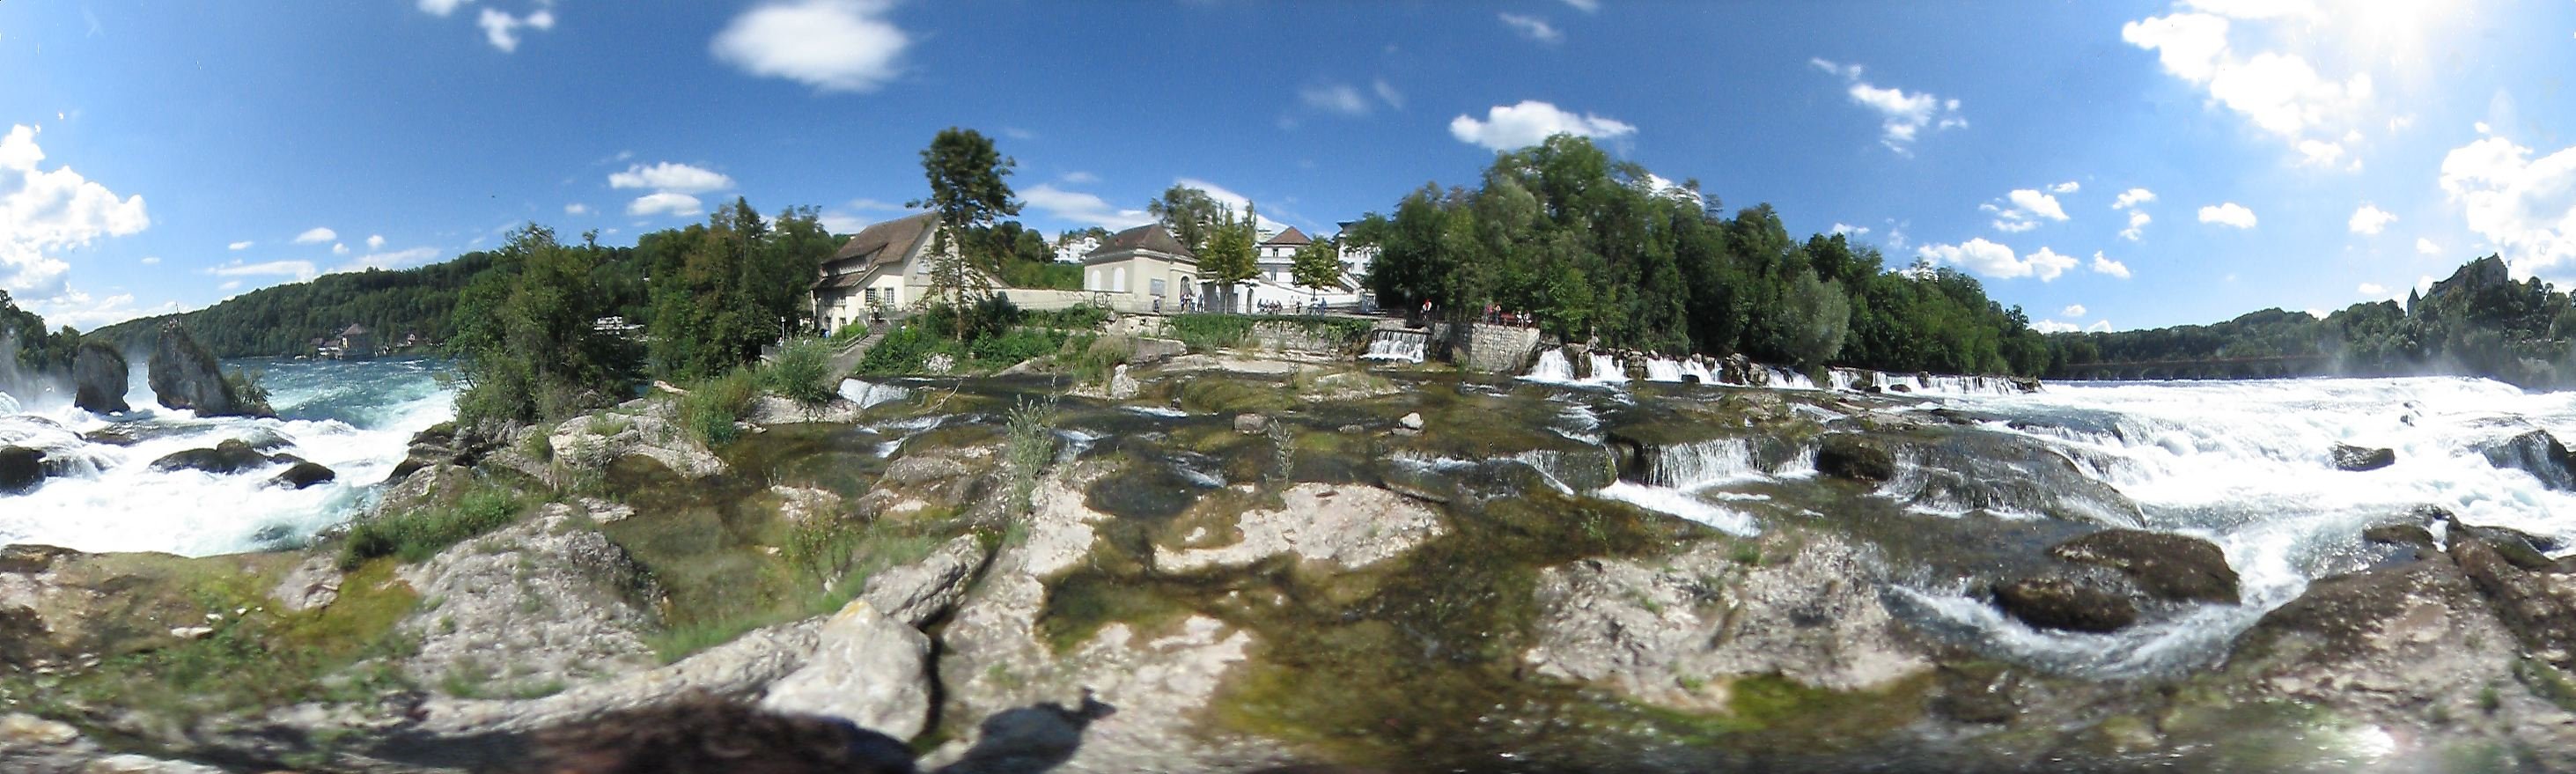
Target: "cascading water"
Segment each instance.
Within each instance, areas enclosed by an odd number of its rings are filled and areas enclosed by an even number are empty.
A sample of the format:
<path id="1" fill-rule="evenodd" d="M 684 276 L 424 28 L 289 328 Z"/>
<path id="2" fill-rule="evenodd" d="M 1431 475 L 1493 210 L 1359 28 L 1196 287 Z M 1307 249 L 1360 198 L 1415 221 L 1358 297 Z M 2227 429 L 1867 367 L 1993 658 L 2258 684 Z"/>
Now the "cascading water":
<path id="1" fill-rule="evenodd" d="M 206 417 L 153 405 L 144 367 L 131 368 L 128 398 L 136 410 L 112 416 L 91 415 L 58 401 L 6 399 L 0 410 L 0 446 L 23 446 L 43 451 L 49 477 L 29 493 L 0 497 L 0 544 L 35 543 L 92 551 L 157 551 L 190 555 L 236 552 L 300 540 L 361 510 L 375 497 L 376 487 L 405 456 L 411 435 L 453 416 L 453 392 L 436 378 L 445 363 L 427 360 L 269 361 L 245 364 L 265 371 L 263 384 L 282 419 Z M 155 460 L 176 452 L 210 447 L 228 439 L 286 442 L 279 450 L 333 469 L 335 480 L 299 490 L 270 484 L 282 464 L 231 475 L 151 468 Z"/>
<path id="2" fill-rule="evenodd" d="M 1741 437 L 1700 441 L 1665 447 L 1655 451 L 1648 483 L 1657 486 L 1687 490 L 1762 478 L 1765 472 L 1755 463 L 1751 443 Z"/>
<path id="3" fill-rule="evenodd" d="M 1596 384 L 1625 384 L 1628 380 L 1625 369 L 1615 358 L 1609 355 L 1596 353 L 1588 356 L 1592 374 L 1583 381 Z"/>
<path id="4" fill-rule="evenodd" d="M 1645 367 L 1648 381 L 1655 382 L 1675 383 L 1683 381 L 1683 371 L 1680 362 L 1660 357 L 1651 357 L 1646 360 Z"/>
<path id="5" fill-rule="evenodd" d="M 1780 389 L 1814 390 L 1818 388 L 1812 379 L 1794 369 L 1772 366 L 1765 366 L 1770 372 L 1770 386 Z"/>
<path id="6" fill-rule="evenodd" d="M 1706 363 L 1697 359 L 1683 361 L 1680 368 L 1683 375 L 1692 378 L 1697 384 L 1715 384 L 1719 381 Z"/>
<path id="7" fill-rule="evenodd" d="M 1540 353 L 1537 362 L 1523 378 L 1531 381 L 1561 384 L 1575 382 L 1573 371 L 1570 363 L 1561 350 L 1550 348 Z"/>
<path id="8" fill-rule="evenodd" d="M 910 393 L 909 389 L 893 385 L 874 383 L 858 379 L 843 379 L 838 388 L 838 394 L 863 409 L 907 397 Z"/>
<path id="9" fill-rule="evenodd" d="M 1361 356 L 1365 360 L 1418 363 L 1424 362 L 1429 335 L 1419 331 L 1380 330 L 1374 333 L 1366 353 Z"/>

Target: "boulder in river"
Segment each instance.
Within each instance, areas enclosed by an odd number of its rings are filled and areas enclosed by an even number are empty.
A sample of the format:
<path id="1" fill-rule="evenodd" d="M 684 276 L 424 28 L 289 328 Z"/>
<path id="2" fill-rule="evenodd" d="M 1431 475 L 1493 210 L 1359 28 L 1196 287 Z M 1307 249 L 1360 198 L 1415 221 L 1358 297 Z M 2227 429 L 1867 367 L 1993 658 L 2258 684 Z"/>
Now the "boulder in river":
<path id="1" fill-rule="evenodd" d="M 2500 620 L 2533 655 L 2563 667 L 2576 663 L 2576 593 L 2576 563 L 2550 559 L 2529 537 L 2510 530 L 2466 526 L 2452 523 L 2449 556 L 2485 596 L 2493 600 Z"/>
<path id="2" fill-rule="evenodd" d="M 73 373 L 75 384 L 75 405 L 83 410 L 100 413 L 122 412 L 131 409 L 125 398 L 128 387 L 129 366 L 123 355 L 111 347 L 95 342 L 82 342 L 73 360 Z"/>
<path id="3" fill-rule="evenodd" d="M 32 490 L 41 485 L 48 475 L 42 461 L 46 455 L 40 450 L 14 446 L 0 447 L 0 494 L 21 494 Z"/>
<path id="4" fill-rule="evenodd" d="M 270 484 L 299 490 L 323 483 L 330 482 L 336 478 L 336 472 L 329 467 L 307 461 L 297 460 L 288 469 L 272 479 Z"/>
<path id="5" fill-rule="evenodd" d="M 2561 442 L 2545 430 L 2533 430 L 2484 448 L 2482 453 L 2494 467 L 2524 470 L 2537 478 L 2548 488 L 2564 491 L 2576 491 L 2576 461 Z"/>
<path id="6" fill-rule="evenodd" d="M 154 461 L 151 468 L 159 471 L 194 470 L 221 475 L 235 474 L 283 462 L 304 462 L 290 455 L 264 453 L 249 442 L 238 439 L 229 439 L 212 448 L 193 449 L 172 453 Z"/>
<path id="7" fill-rule="evenodd" d="M 2139 614 L 2133 603 L 2124 596 L 2074 578 L 2049 576 L 2022 579 L 1996 585 L 1994 592 L 1997 603 L 2007 613 L 2034 627 L 2096 633 L 2116 631 L 2135 622 Z"/>
<path id="8" fill-rule="evenodd" d="M 2355 472 L 2377 470 L 2394 464 L 2397 458 L 2393 449 L 2364 447 L 2347 444 L 2337 444 L 2329 451 L 2334 465 L 2338 470 Z"/>
<path id="9" fill-rule="evenodd" d="M 1817 471 L 1825 475 L 1869 483 L 1882 483 L 1893 479 L 1897 473 L 1894 454 L 1882 445 L 1852 434 L 1826 435 L 1820 442 L 1816 460 Z"/>
<path id="10" fill-rule="evenodd" d="M 275 416 L 263 402 L 245 399 L 227 382 L 215 357 L 176 323 L 164 323 L 147 364 L 147 380 L 159 404 L 176 409 L 192 409 L 202 416 Z"/>
<path id="11" fill-rule="evenodd" d="M 2064 561 L 2107 567 L 2127 575 L 2146 594 L 2166 600 L 2233 604 L 2239 601 L 2239 578 L 2217 545 L 2195 538 L 2174 534 L 2112 528 L 2054 545 L 2049 553 Z"/>

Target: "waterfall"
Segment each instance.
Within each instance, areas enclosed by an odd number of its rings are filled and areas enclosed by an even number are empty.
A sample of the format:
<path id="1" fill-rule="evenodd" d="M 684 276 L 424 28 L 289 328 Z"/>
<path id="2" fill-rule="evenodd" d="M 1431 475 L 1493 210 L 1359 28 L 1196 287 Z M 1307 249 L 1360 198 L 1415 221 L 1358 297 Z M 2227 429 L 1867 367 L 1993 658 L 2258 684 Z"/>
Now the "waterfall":
<path id="1" fill-rule="evenodd" d="M 1650 357 L 1646 362 L 1647 380 L 1654 382 L 1682 382 L 1683 372 L 1680 362 L 1660 357 Z"/>
<path id="2" fill-rule="evenodd" d="M 1592 373 L 1586 382 L 1598 384 L 1621 384 L 1628 381 L 1625 370 L 1614 357 L 1605 354 L 1595 353 L 1589 356 Z"/>
<path id="3" fill-rule="evenodd" d="M 890 401 L 905 398 L 911 393 L 908 389 L 891 385 L 874 383 L 857 379 L 844 379 L 840 384 L 838 390 L 839 395 L 865 409 Z"/>
<path id="4" fill-rule="evenodd" d="M 1523 378 L 1531 381 L 1560 384 L 1573 382 L 1574 378 L 1570 363 L 1560 349 L 1550 348 L 1541 353 L 1537 362 Z"/>
<path id="5" fill-rule="evenodd" d="M 1754 462 L 1752 446 L 1746 439 L 1731 438 L 1700 441 L 1664 447 L 1653 451 L 1654 461 L 1648 475 L 1650 485 L 1687 491 L 1721 484 L 1762 478 L 1765 472 Z"/>
<path id="6" fill-rule="evenodd" d="M 1813 390 L 1818 389 L 1815 383 L 1804 374 L 1790 368 L 1771 366 L 1765 366 L 1771 373 L 1771 387 L 1782 389 Z"/>
<path id="7" fill-rule="evenodd" d="M 1381 330 L 1374 333 L 1366 353 L 1361 356 L 1363 360 L 1394 361 L 1413 363 L 1424 363 L 1428 337 L 1427 333 L 1416 331 Z"/>
<path id="8" fill-rule="evenodd" d="M 1684 361 L 1681 367 L 1683 375 L 1694 378 L 1698 384 L 1715 384 L 1719 381 L 1706 363 L 1697 359 Z"/>

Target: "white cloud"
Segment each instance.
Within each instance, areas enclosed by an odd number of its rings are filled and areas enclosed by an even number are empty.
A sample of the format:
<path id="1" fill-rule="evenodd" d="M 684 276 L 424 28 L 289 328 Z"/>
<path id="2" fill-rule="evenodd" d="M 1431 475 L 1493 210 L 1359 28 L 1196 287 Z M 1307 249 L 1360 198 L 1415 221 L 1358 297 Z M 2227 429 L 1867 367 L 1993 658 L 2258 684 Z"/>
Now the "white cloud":
<path id="1" fill-rule="evenodd" d="M 2080 184 L 2076 181 L 2067 181 L 2049 187 L 2050 193 L 2061 194 L 2072 194 L 2080 191 Z"/>
<path id="2" fill-rule="evenodd" d="M 25 308 L 40 315 L 51 325 L 69 325 L 81 330 L 93 330 L 104 325 L 144 316 L 187 311 L 174 301 L 157 307 L 145 309 L 133 307 L 134 295 L 118 294 L 99 299 L 77 289 L 68 289 L 56 298 L 28 303 Z"/>
<path id="3" fill-rule="evenodd" d="M 1248 197 L 1224 187 L 1202 179 L 1184 177 L 1175 179 L 1174 184 L 1197 189 L 1207 194 L 1210 199 L 1239 215 L 1255 203 Z M 1287 225 L 1262 214 L 1258 225 L 1263 229 L 1273 231 L 1284 230 Z"/>
<path id="4" fill-rule="evenodd" d="M 370 269 L 394 270 L 413 267 L 428 263 L 440 256 L 440 251 L 431 247 L 417 247 L 389 252 L 373 252 L 331 269 L 329 273 L 355 272 Z"/>
<path id="5" fill-rule="evenodd" d="M 2152 217 L 2143 211 L 2131 210 L 2128 216 L 2128 226 L 2120 232 L 2120 236 L 2129 241 L 2139 241 L 2142 237 L 2143 227 L 2151 223 Z"/>
<path id="6" fill-rule="evenodd" d="M 654 215 L 690 216 L 702 213 L 702 202 L 696 197 L 680 193 L 664 191 L 646 195 L 631 201 L 626 209 L 627 215 L 640 217 Z"/>
<path id="7" fill-rule="evenodd" d="M 1853 237 L 1865 236 L 1872 231 L 1869 227 L 1857 226 L 1836 222 L 1828 232 L 1832 234 Z"/>
<path id="8" fill-rule="evenodd" d="M 309 279 L 316 276 L 316 266 L 311 261 L 297 260 L 280 260 L 251 264 L 247 264 L 237 261 L 208 269 L 207 273 L 219 276 L 237 277 L 242 276 L 287 276 L 300 280 Z"/>
<path id="9" fill-rule="evenodd" d="M 2524 276 L 2576 258 L 2576 145 L 2533 159 L 2533 150 L 2497 136 L 2487 136 L 2447 153 L 2440 168 L 2439 182 L 2451 202 L 2461 207 L 2468 228 L 2498 248 L 2498 252 Z"/>
<path id="10" fill-rule="evenodd" d="M 868 198 L 860 198 L 849 201 L 841 207 L 825 211 L 819 215 L 820 222 L 833 233 L 854 233 L 882 219 L 881 215 L 870 215 L 861 213 L 884 213 L 907 212 L 911 209 L 900 204 Z"/>
<path id="11" fill-rule="evenodd" d="M 1939 130 L 1967 127 L 1968 123 L 1960 112 L 1960 102 L 1956 99 L 1942 99 L 1925 92 L 1908 93 L 1898 88 L 1881 88 L 1861 80 L 1863 69 L 1859 64 L 1844 65 L 1821 59 L 1811 59 L 1809 63 L 1821 70 L 1841 76 L 1848 82 L 1847 95 L 1852 101 L 1879 114 L 1882 119 L 1882 144 L 1896 152 L 1910 155 L 1910 147 L 1925 127 Z"/>
<path id="12" fill-rule="evenodd" d="M 2235 21 L 2258 21 L 2300 18 L 2299 24 L 2285 29 L 2284 42 L 2305 47 L 2312 41 L 2351 38 L 2358 44 L 2375 44 L 2389 38 L 2422 34 L 2419 30 L 2388 24 L 2394 15 L 2366 10 L 2334 15 L 2320 14 L 2314 4 L 2273 0 L 2193 0 L 2194 10 L 2130 22 L 2122 26 L 2122 39 L 2139 48 L 2156 52 L 2164 71 L 2205 91 L 2211 103 L 2239 114 L 2257 128 L 2281 138 L 2300 155 L 2302 164 L 2332 167 L 2347 155 L 2347 145 L 2363 140 L 2356 127 L 2381 123 L 2362 114 L 2372 105 L 2376 87 L 2369 72 L 2358 72 L 2340 80 L 2321 74 L 2309 57 L 2298 51 L 2239 51 L 2230 43 Z M 2316 29 L 2327 24 L 2355 24 L 2371 35 L 2344 36 L 2345 29 Z M 2347 168 L 2358 169 L 2361 161 L 2356 156 Z M 2398 29 L 2367 29 L 2371 23 Z"/>
<path id="13" fill-rule="evenodd" d="M 2111 206 L 2113 210 L 2129 210 L 2127 227 L 2119 235 L 2130 242 L 2142 239 L 2143 227 L 2152 222 L 2152 217 L 2138 208 L 2156 200 L 2156 195 L 2150 190 L 2143 188 L 2131 188 L 2118 195 Z"/>
<path id="14" fill-rule="evenodd" d="M 2035 189 L 2017 189 L 2008 193 L 2004 204 L 1988 203 L 1981 205 L 1979 209 L 1998 215 L 1992 226 L 2006 233 L 2021 233 L 2037 228 L 2043 219 L 2062 222 L 2070 219 L 2055 197 Z"/>
<path id="15" fill-rule="evenodd" d="M 1526 100 L 1515 105 L 1491 107 L 1486 119 L 1481 121 L 1467 115 L 1456 116 L 1449 124 L 1451 135 L 1462 141 L 1499 151 L 1512 150 L 1539 143 L 1550 136 L 1562 133 L 1597 139 L 1621 138 L 1637 131 L 1634 126 L 1620 121 L 1590 114 L 1577 115 L 1545 102 Z"/>
<path id="16" fill-rule="evenodd" d="M 325 227 L 315 227 L 300 234 L 291 241 L 296 244 L 316 244 L 333 241 L 339 237 L 335 230 Z"/>
<path id="17" fill-rule="evenodd" d="M 2113 330 L 2113 326 L 2106 320 L 2098 320 L 2094 323 L 2086 328 L 2086 332 L 2107 332 Z"/>
<path id="18" fill-rule="evenodd" d="M 253 241 L 246 240 L 229 243 L 227 249 L 231 251 L 240 251 L 248 249 L 254 245 Z"/>
<path id="19" fill-rule="evenodd" d="M 649 189 L 654 191 L 690 194 L 704 193 L 732 188 L 736 182 L 727 176 L 713 171 L 685 164 L 664 162 L 650 166 L 632 164 L 626 171 L 613 173 L 607 179 L 613 189 Z"/>
<path id="20" fill-rule="evenodd" d="M 2080 304 L 2075 304 L 2065 307 L 2059 314 L 2060 317 L 2076 318 L 2086 315 L 2088 311 L 2086 307 Z"/>
<path id="21" fill-rule="evenodd" d="M 450 15 L 463 4 L 473 0 L 418 0 L 418 7 L 423 11 L 436 16 L 444 17 Z"/>
<path id="22" fill-rule="evenodd" d="M 570 203 L 565 206 L 564 211 L 566 215 L 582 215 L 590 213 L 590 209 L 586 204 L 580 203 Z"/>
<path id="23" fill-rule="evenodd" d="M 2351 233 L 2365 235 L 2376 235 L 2382 232 L 2387 225 L 2397 220 L 2398 216 L 2369 204 L 2363 204 L 2348 218 L 2348 228 Z"/>
<path id="24" fill-rule="evenodd" d="M 227 291 L 234 290 L 241 288 L 244 283 L 240 280 L 230 280 L 219 284 L 218 289 Z"/>
<path id="25" fill-rule="evenodd" d="M 1954 245 L 1928 245 L 1917 249 L 1917 256 L 1937 262 L 1963 266 L 1974 272 L 1998 279 L 2007 279 L 2035 276 L 2044 282 L 2052 281 L 2077 264 L 2076 259 L 2062 255 L 2044 247 L 2026 257 L 2017 257 L 2012 248 L 1980 238 L 1973 238 L 1967 242 Z"/>
<path id="26" fill-rule="evenodd" d="M 347 255 L 350 251 L 345 243 L 334 244 L 331 249 L 334 255 Z"/>
<path id="27" fill-rule="evenodd" d="M 141 195 L 119 198 L 112 191 L 64 166 L 42 171 L 38 167 L 45 156 L 35 140 L 38 128 L 16 124 L 0 141 L 0 286 L 24 302 L 42 301 L 70 292 L 67 280 L 70 264 L 57 257 L 62 252 L 85 248 L 103 237 L 125 236 L 143 231 L 151 224 Z"/>
<path id="28" fill-rule="evenodd" d="M 871 92 L 898 76 L 902 70 L 901 57 L 911 42 L 908 34 L 884 18 L 893 6 L 892 0 L 782 0 L 762 4 L 734 18 L 709 44 L 715 58 L 755 76 L 783 78 L 803 83 L 825 92 Z"/>
<path id="29" fill-rule="evenodd" d="M 2142 188 L 2131 188 L 2118 195 L 2111 207 L 2115 210 L 2127 209 L 2155 201 L 2157 197 L 2155 193 L 2148 189 Z"/>
<path id="30" fill-rule="evenodd" d="M 555 18 L 550 8 L 540 8 L 526 15 L 518 16 L 492 8 L 485 8 L 480 12 L 477 23 L 484 30 L 488 43 L 506 53 L 515 51 L 521 41 L 520 29 L 549 30 L 554 26 Z"/>
<path id="31" fill-rule="evenodd" d="M 147 256 L 139 260 L 144 265 L 159 265 L 163 260 L 158 256 Z"/>
<path id="32" fill-rule="evenodd" d="M 2420 237 L 2415 243 L 2415 250 L 2420 254 L 2431 256 L 2440 255 L 2443 251 L 2441 247 L 2429 239 Z"/>
<path id="33" fill-rule="evenodd" d="M 1372 81 L 1372 89 L 1376 96 L 1391 108 L 1401 110 L 1404 106 L 1404 95 L 1383 78 Z"/>
<path id="34" fill-rule="evenodd" d="M 2062 322 L 2051 320 L 2038 320 L 2031 323 L 2031 329 L 2044 334 L 2066 333 L 2077 332 L 2082 329 L 2079 324 Z"/>
<path id="35" fill-rule="evenodd" d="M 1600 6 L 1599 0 L 1562 0 L 1565 4 L 1587 13 L 1594 13 L 1598 11 Z"/>
<path id="36" fill-rule="evenodd" d="M 1498 15 L 1500 20 L 1517 33 L 1529 39 L 1543 43 L 1554 44 L 1562 41 L 1563 34 L 1543 19 L 1532 16 L 1504 12 Z"/>
<path id="37" fill-rule="evenodd" d="M 2213 223 L 2243 229 L 2250 229 L 2257 225 L 2257 217 L 2251 210 L 2232 202 L 2227 202 L 2220 205 L 2201 207 L 2198 211 L 2198 220 L 2203 223 Z"/>
<path id="38" fill-rule="evenodd" d="M 2103 252 L 2097 251 L 2094 255 L 2090 267 L 2094 272 L 2119 278 L 2124 280 L 2132 278 L 2131 271 L 2124 263 L 2117 260 L 2107 258 Z"/>
<path id="39" fill-rule="evenodd" d="M 1299 91 L 1300 99 L 1309 107 L 1346 116 L 1364 116 L 1372 111 L 1372 103 L 1355 88 L 1346 84 L 1334 84 L 1305 87 Z"/>
<path id="40" fill-rule="evenodd" d="M 1086 226 L 1095 225 L 1115 230 L 1151 223 L 1157 219 L 1140 209 L 1121 209 L 1113 206 L 1097 195 L 1059 189 L 1049 184 L 1041 184 L 1019 192 L 1027 206 L 1056 219 Z"/>
<path id="41" fill-rule="evenodd" d="M 370 235 L 365 242 L 370 250 L 374 250 L 381 249 L 386 242 L 385 238 L 380 235 Z"/>
<path id="42" fill-rule="evenodd" d="M 1095 174 L 1085 171 L 1073 171 L 1060 176 L 1061 181 L 1070 184 L 1090 184 L 1099 182 L 1100 178 Z"/>
<path id="43" fill-rule="evenodd" d="M 2387 295 L 2387 289 L 2379 284 L 2365 282 L 2361 283 L 2357 286 L 2357 292 L 2363 295 L 2376 298 Z"/>

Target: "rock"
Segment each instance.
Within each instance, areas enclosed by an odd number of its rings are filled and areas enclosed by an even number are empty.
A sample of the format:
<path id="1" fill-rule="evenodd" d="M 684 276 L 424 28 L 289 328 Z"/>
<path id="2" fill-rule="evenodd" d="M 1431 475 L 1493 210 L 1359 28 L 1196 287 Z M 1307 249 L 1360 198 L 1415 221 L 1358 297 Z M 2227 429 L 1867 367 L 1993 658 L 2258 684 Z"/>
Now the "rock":
<path id="1" fill-rule="evenodd" d="M 1649 703 L 1691 711 L 1723 711 L 1729 698 L 1723 685 L 1731 678 L 1775 674 L 1804 685 L 1838 691 L 1869 690 L 1920 674 L 1932 667 L 1924 647 L 1887 607 L 1879 589 L 1888 581 L 1882 563 L 1870 552 L 1829 534 L 1803 534 L 1775 541 L 1798 547 L 1781 560 L 1748 565 L 1735 557 L 1745 544 L 1723 540 L 1698 542 L 1678 555 L 1648 559 L 1590 558 L 1542 570 L 1533 595 L 1538 604 L 1533 647 L 1521 657 L 1537 674 L 1600 684 Z"/>
<path id="2" fill-rule="evenodd" d="M 881 571 L 868 578 L 862 598 L 887 616 L 919 629 L 948 613 L 965 594 L 968 583 L 987 563 L 991 555 L 981 540 L 970 534 L 953 539 L 931 555 L 918 562 Z"/>
<path id="3" fill-rule="evenodd" d="M 301 490 L 322 483 L 330 482 L 336 478 L 336 472 L 329 467 L 307 461 L 298 461 L 270 481 L 271 485 Z"/>
<path id="4" fill-rule="evenodd" d="M 2058 544 L 2049 549 L 2052 555 L 2069 562 L 2107 567 L 2124 573 L 2144 592 L 2159 599 L 2234 604 L 2239 601 L 2238 577 L 2218 547 L 2204 540 L 2173 534 L 2111 528 Z"/>
<path id="5" fill-rule="evenodd" d="M 1264 432 L 1270 424 L 1271 420 L 1266 415 L 1247 413 L 1235 416 L 1233 420 L 1233 427 L 1237 432 L 1249 434 L 1256 434 Z"/>
<path id="6" fill-rule="evenodd" d="M 856 423 L 864 412 L 862 405 L 841 397 L 835 397 L 820 404 L 807 406 L 786 398 L 774 395 L 762 395 L 755 398 L 743 421 L 756 425 L 770 425 L 804 423 Z"/>
<path id="7" fill-rule="evenodd" d="M 152 469 L 160 471 L 193 470 L 220 475 L 230 475 L 282 463 L 303 462 L 289 455 L 272 455 L 261 452 L 248 442 L 238 439 L 228 439 L 209 449 L 195 449 L 176 452 L 160 458 L 151 463 Z"/>
<path id="8" fill-rule="evenodd" d="M 1245 511 L 1238 516 L 1235 527 L 1239 541 L 1215 548 L 1177 549 L 1156 548 L 1152 562 L 1158 572 L 1188 572 L 1213 567 L 1244 567 L 1271 556 L 1294 555 L 1305 561 L 1341 569 L 1358 569 L 1398 556 L 1447 532 L 1438 514 L 1395 492 L 1379 488 L 1300 483 L 1280 493 L 1283 508 Z"/>
<path id="9" fill-rule="evenodd" d="M 270 593 L 285 610 L 300 612 L 324 607 L 336 601 L 344 576 L 338 568 L 335 557 L 326 553 L 310 557 L 289 572 Z"/>
<path id="10" fill-rule="evenodd" d="M 2452 524 L 2449 555 L 2482 594 L 2491 600 L 2500 620 L 2531 653 L 2560 666 L 2576 665 L 2576 596 L 2576 572 L 2541 553 L 2525 536 L 2506 530 Z"/>
<path id="11" fill-rule="evenodd" d="M 83 410 L 99 413 L 115 413 L 131 410 L 125 398 L 129 385 L 129 366 L 123 354 L 101 343 L 84 341 L 77 349 L 72 366 L 75 389 L 75 405 Z"/>
<path id="12" fill-rule="evenodd" d="M 2340 470 L 2355 472 L 2377 470 L 2394 464 L 2396 457 L 2394 450 L 2387 448 L 2368 448 L 2338 443 L 2331 449 L 2330 456 L 2335 467 Z"/>
<path id="13" fill-rule="evenodd" d="M 2365 529 L 2362 534 L 2363 541 L 2378 544 L 2411 546 L 2423 549 L 2432 549 L 2436 547 L 2435 539 L 2428 529 L 2420 525 L 2411 524 L 2387 524 L 2375 526 Z"/>
<path id="14" fill-rule="evenodd" d="M 1419 412 L 1411 412 L 1398 419 L 1398 426 L 1404 429 L 1414 431 L 1422 431 L 1425 426 L 1425 420 Z"/>
<path id="15" fill-rule="evenodd" d="M 954 358 L 946 353 L 933 353 L 924 360 L 923 371 L 935 375 L 945 375 L 951 373 L 955 368 L 956 364 Z"/>
<path id="16" fill-rule="evenodd" d="M 222 769 L 197 764 L 156 759 L 138 755 L 111 753 L 70 725 L 25 714 L 13 713 L 0 717 L 0 770 L 16 774 L 224 774 Z"/>
<path id="17" fill-rule="evenodd" d="M 1157 338 L 1137 337 L 1132 340 L 1133 346 L 1128 362 L 1141 365 L 1154 363 L 1181 356 L 1187 353 L 1187 344 L 1177 340 Z"/>
<path id="18" fill-rule="evenodd" d="M 1994 589 L 1996 601 L 2005 612 L 2034 627 L 2096 633 L 2115 631 L 2136 622 L 2137 610 L 2127 598 L 2074 579 L 2062 577 L 2037 577 L 2017 580 L 1997 585 Z"/>
<path id="19" fill-rule="evenodd" d="M 2544 430 L 2534 430 L 2486 447 L 2481 452 L 2494 467 L 2522 470 L 2532 474 L 2551 490 L 2576 491 L 2576 460 L 2559 440 Z"/>
<path id="20" fill-rule="evenodd" d="M 201 626 L 189 626 L 170 629 L 170 633 L 173 637 L 184 640 L 194 640 L 203 639 L 212 635 L 214 631 L 213 627 Z"/>
<path id="21" fill-rule="evenodd" d="M 1129 372 L 1129 364 L 1120 362 L 1113 370 L 1107 390 L 1107 397 L 1112 400 L 1127 400 L 1135 398 L 1141 392 L 1141 385 Z"/>
<path id="22" fill-rule="evenodd" d="M 416 656 L 401 665 L 417 684 L 470 689 L 462 698 L 522 693 L 649 669 L 656 663 L 642 636 L 657 626 L 653 614 L 638 602 L 659 596 L 644 569 L 597 531 L 577 526 L 570 506 L 550 505 L 532 518 L 444 550 L 427 562 L 398 570 L 399 577 L 428 601 L 401 626 L 423 637 Z"/>
<path id="23" fill-rule="evenodd" d="M 211 353 L 193 339 L 176 321 L 163 324 L 147 365 L 147 380 L 159 403 L 170 408 L 194 410 L 199 416 L 275 416 L 266 405 L 242 399 L 225 379 L 218 362 Z"/>
<path id="24" fill-rule="evenodd" d="M 44 482 L 48 474 L 43 462 L 46 453 L 36 449 L 14 446 L 0 447 L 0 495 L 20 494 L 34 490 Z"/>
<path id="25" fill-rule="evenodd" d="M 1896 462 L 1893 453 L 1879 443 L 1851 434 L 1826 435 L 1821 439 L 1816 457 L 1816 467 L 1820 474 L 1866 483 L 1885 483 L 1896 476 Z"/>
<path id="26" fill-rule="evenodd" d="M 877 611 L 866 599 L 852 601 L 820 628 L 817 649 L 803 668 L 770 685 L 761 707 L 775 711 L 842 718 L 866 729 L 904 740 L 920 735 L 930 718 L 932 686 L 929 673 L 930 639 L 920 631 Z"/>

